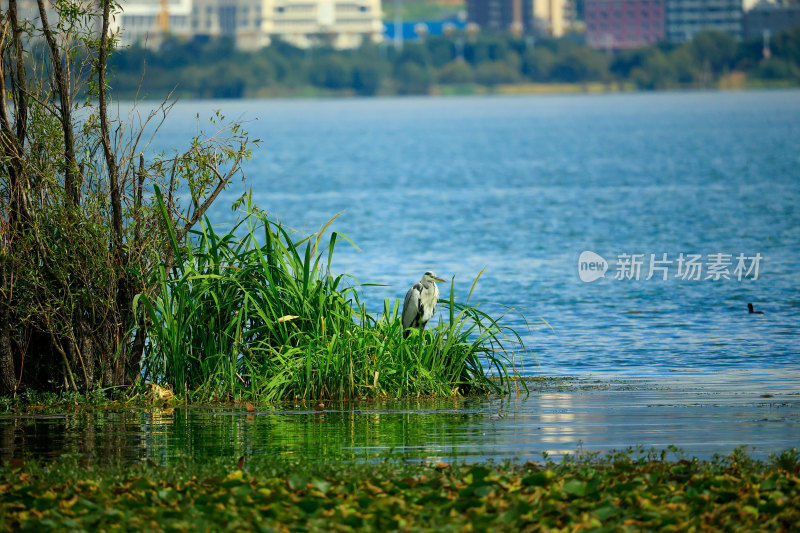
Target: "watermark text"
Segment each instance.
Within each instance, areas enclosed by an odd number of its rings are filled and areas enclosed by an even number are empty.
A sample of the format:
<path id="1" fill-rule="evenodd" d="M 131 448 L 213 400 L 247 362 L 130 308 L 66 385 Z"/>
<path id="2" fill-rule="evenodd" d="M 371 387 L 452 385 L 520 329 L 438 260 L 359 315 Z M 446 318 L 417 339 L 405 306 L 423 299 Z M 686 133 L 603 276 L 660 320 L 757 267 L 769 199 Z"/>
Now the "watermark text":
<path id="1" fill-rule="evenodd" d="M 616 257 L 613 279 L 623 281 L 644 280 L 648 281 L 653 279 L 665 281 L 672 278 L 688 281 L 717 281 L 730 280 L 741 281 L 745 280 L 754 281 L 758 279 L 761 265 L 764 258 L 760 253 L 749 255 L 742 253 L 735 254 L 718 252 L 705 255 L 689 253 L 670 254 L 664 253 L 620 253 Z M 609 261 L 593 251 L 585 251 L 580 254 L 578 262 L 578 271 L 580 279 L 585 282 L 591 282 L 604 277 L 609 267 Z"/>

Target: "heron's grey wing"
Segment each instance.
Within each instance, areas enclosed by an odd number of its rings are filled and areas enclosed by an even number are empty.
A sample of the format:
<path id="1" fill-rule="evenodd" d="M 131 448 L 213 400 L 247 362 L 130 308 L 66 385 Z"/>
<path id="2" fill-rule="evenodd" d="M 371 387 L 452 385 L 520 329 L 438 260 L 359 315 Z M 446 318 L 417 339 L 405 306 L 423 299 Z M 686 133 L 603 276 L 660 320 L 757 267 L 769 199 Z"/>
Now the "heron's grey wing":
<path id="1" fill-rule="evenodd" d="M 419 315 L 419 306 L 421 293 L 423 288 L 422 284 L 418 282 L 413 285 L 406 294 L 403 307 L 402 320 L 403 330 L 413 326 Z"/>

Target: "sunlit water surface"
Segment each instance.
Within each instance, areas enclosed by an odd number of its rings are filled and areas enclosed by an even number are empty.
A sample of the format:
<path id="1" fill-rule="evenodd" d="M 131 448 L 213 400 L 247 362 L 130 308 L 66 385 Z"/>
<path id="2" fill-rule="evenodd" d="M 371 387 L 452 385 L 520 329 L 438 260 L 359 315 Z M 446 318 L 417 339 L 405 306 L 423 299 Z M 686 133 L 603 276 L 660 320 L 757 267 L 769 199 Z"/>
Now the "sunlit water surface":
<path id="1" fill-rule="evenodd" d="M 521 355 L 524 375 L 576 375 L 582 379 L 517 398 L 452 402 L 333 406 L 320 415 L 307 406 L 250 414 L 234 409 L 186 409 L 0 418 L 1 455 L 79 453 L 126 458 L 266 454 L 325 459 L 368 460 L 391 453 L 411 459 L 540 458 L 543 451 L 557 455 L 578 449 L 609 450 L 634 445 L 664 447 L 673 444 L 702 457 L 750 444 L 762 456 L 800 443 L 800 363 L 798 265 L 800 246 L 800 91 L 759 92 L 295 101 L 179 102 L 153 146 L 156 150 L 183 146 L 214 109 L 222 108 L 228 117 L 244 119 L 252 136 L 263 141 L 246 170 L 256 203 L 305 235 L 343 211 L 331 228 L 348 235 L 360 248 L 338 247 L 334 269 L 380 287 L 362 288 L 370 310 L 381 311 L 384 299 L 397 299 L 429 268 L 448 280 L 455 275 L 457 299 L 464 299 L 475 276 L 486 267 L 472 299 L 494 313 L 509 306 L 505 323 L 518 329 L 531 352 Z M 728 279 L 679 279 L 675 263 L 668 265 L 668 279 L 647 278 L 650 254 L 674 260 L 681 254 L 732 254 Z M 578 256 L 590 249 L 610 262 L 605 277 L 587 284 L 578 277 Z M 645 254 L 640 280 L 614 280 L 620 254 Z M 733 271 L 736 255 L 762 256 L 758 275 L 739 280 Z M 220 198 L 210 217 L 221 225 L 236 217 L 225 205 L 242 192 L 237 183 Z M 751 302 L 765 314 L 748 315 L 746 303 Z"/>
<path id="2" fill-rule="evenodd" d="M 238 456 L 301 461 L 373 461 L 386 459 L 415 461 L 542 460 L 545 454 L 556 459 L 577 452 L 606 452 L 640 446 L 646 450 L 666 450 L 672 446 L 681 449 L 669 458 L 697 456 L 705 459 L 744 446 L 754 457 L 763 458 L 800 444 L 800 407 L 796 387 L 775 374 L 746 372 L 735 378 L 683 376 L 653 380 L 579 379 L 536 384 L 530 395 L 488 399 L 332 404 L 320 412 L 305 403 L 249 412 L 242 407 L 186 408 L 39 414 L 0 418 L 0 459 L 29 456 L 49 459 L 65 454 L 74 454 L 88 460 L 133 462 L 148 459 L 161 463 L 183 460 L 202 461 L 210 457 L 230 458 L 232 466 Z"/>

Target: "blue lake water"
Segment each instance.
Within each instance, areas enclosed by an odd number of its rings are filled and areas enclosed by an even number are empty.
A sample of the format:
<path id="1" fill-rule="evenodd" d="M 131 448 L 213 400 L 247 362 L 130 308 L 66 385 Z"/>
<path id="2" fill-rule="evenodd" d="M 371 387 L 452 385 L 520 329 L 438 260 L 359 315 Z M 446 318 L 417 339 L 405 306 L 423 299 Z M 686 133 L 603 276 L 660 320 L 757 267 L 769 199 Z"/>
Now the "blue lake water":
<path id="1" fill-rule="evenodd" d="M 525 362 L 526 374 L 709 372 L 747 368 L 778 368 L 800 376 L 798 265 L 800 246 L 800 92 L 794 91 L 498 97 L 180 102 L 161 131 L 159 147 L 180 146 L 196 131 L 196 118 L 221 108 L 228 117 L 244 119 L 252 136 L 263 141 L 246 170 L 257 204 L 303 234 L 315 231 L 342 210 L 332 228 L 349 236 L 361 249 L 339 246 L 335 270 L 351 274 L 362 282 L 388 285 L 363 289 L 369 309 L 380 312 L 384 298 L 399 298 L 429 268 L 448 280 L 455 275 L 457 297 L 465 298 L 474 277 L 486 266 L 472 301 L 511 307 L 506 323 L 520 329 L 532 354 Z M 587 284 L 578 277 L 578 256 L 589 249 L 609 261 L 605 277 Z M 643 254 L 639 279 L 615 279 L 622 254 Z M 679 278 L 678 255 L 700 254 L 701 280 Z M 215 223 L 229 221 L 234 216 L 226 206 L 243 191 L 237 182 L 210 213 Z M 748 269 L 759 253 L 758 271 L 737 279 L 737 257 L 742 254 Z M 714 254 L 724 254 L 717 263 L 730 279 L 706 279 Z M 665 262 L 649 281 L 651 254 Z M 753 302 L 764 315 L 748 315 L 746 303 Z"/>
<path id="2" fill-rule="evenodd" d="M 706 458 L 746 444 L 760 458 L 800 443 L 800 300 L 797 265 L 800 251 L 800 91 L 767 92 L 270 101 L 178 103 L 152 148 L 184 148 L 197 130 L 196 119 L 221 108 L 228 117 L 245 119 L 252 136 L 264 142 L 246 168 L 257 204 L 302 233 L 312 233 L 342 210 L 332 229 L 349 235 L 361 248 L 339 247 L 335 267 L 363 282 L 386 285 L 362 288 L 370 310 L 381 311 L 385 298 L 396 299 L 429 268 L 448 279 L 455 275 L 457 298 L 464 299 L 475 276 L 486 268 L 472 298 L 494 312 L 510 306 L 506 323 L 519 329 L 531 353 L 524 356 L 526 375 L 571 375 L 577 379 L 548 381 L 528 395 L 460 400 L 330 405 L 320 414 L 303 403 L 250 413 L 239 407 L 167 409 L 0 415 L 0 459 L 24 455 L 48 458 L 67 452 L 97 458 L 173 460 L 192 457 L 262 455 L 308 460 L 370 460 L 390 456 L 411 460 L 541 458 L 542 451 L 557 456 L 578 450 L 601 451 L 637 446 L 665 449 L 674 444 L 690 454 Z M 593 251 L 608 261 L 606 276 L 588 283 L 579 278 L 578 259 L 583 251 Z M 243 190 L 236 181 L 210 214 L 215 223 L 226 224 L 236 217 L 227 207 Z M 623 254 L 644 254 L 639 279 L 615 279 Z M 677 277 L 679 256 L 701 255 L 700 280 Z M 737 255 L 761 258 L 758 272 L 736 274 Z M 648 281 L 651 253 L 659 260 L 667 253 L 667 281 L 659 271 Z M 731 279 L 707 279 L 710 261 Z M 730 266 L 708 256 L 730 254 Z M 748 301 L 765 314 L 749 315 Z"/>

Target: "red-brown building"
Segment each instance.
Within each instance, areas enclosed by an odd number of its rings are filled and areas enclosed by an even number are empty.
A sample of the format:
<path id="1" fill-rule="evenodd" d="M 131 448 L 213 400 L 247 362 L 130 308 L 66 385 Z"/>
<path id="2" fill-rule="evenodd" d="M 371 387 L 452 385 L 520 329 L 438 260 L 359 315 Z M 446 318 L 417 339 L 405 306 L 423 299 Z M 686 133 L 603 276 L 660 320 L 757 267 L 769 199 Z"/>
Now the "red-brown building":
<path id="1" fill-rule="evenodd" d="M 589 46 L 595 49 L 616 49 L 633 48 L 652 44 L 663 40 L 665 36 L 665 9 L 664 0 L 585 0 L 584 7 L 584 15 L 586 27 L 586 41 Z"/>

